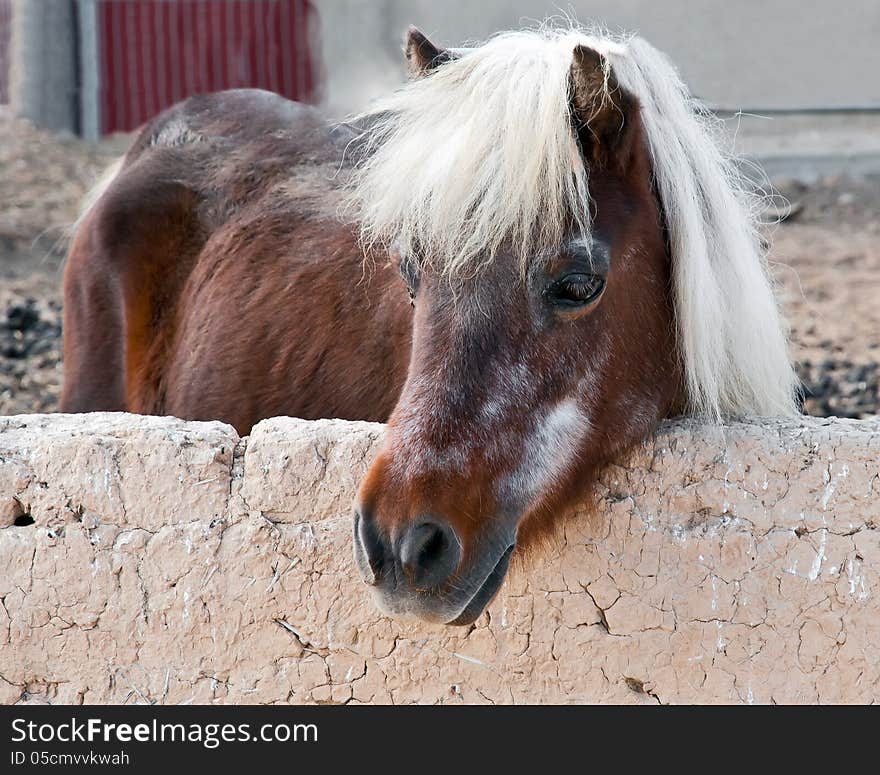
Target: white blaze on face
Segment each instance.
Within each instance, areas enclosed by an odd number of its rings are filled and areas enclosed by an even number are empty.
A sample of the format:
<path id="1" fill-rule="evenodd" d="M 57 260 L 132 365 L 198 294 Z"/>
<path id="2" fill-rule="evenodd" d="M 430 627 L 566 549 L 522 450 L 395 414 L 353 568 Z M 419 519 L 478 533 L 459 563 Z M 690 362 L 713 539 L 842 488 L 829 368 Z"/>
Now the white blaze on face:
<path id="1" fill-rule="evenodd" d="M 589 420 L 574 398 L 566 398 L 554 406 L 542 417 L 538 419 L 531 433 L 524 440 L 522 457 L 513 473 L 503 479 L 499 487 L 499 496 L 503 502 L 520 504 L 524 507 L 531 502 L 548 486 L 558 479 L 565 471 L 590 428 Z"/>

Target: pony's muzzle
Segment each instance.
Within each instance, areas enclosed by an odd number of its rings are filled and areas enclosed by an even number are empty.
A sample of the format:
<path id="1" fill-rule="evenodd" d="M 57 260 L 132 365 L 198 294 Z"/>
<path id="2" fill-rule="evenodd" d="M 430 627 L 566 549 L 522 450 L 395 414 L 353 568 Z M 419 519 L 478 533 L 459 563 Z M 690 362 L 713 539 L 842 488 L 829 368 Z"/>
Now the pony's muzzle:
<path id="1" fill-rule="evenodd" d="M 461 559 L 461 543 L 452 527 L 439 519 L 427 519 L 408 528 L 399 539 L 398 558 L 404 575 L 410 585 L 420 590 L 429 590 L 441 587 L 455 571 Z"/>
<path id="2" fill-rule="evenodd" d="M 434 516 L 427 516 L 407 526 L 391 541 L 378 531 L 371 515 L 363 509 L 358 509 L 355 514 L 354 537 L 355 557 L 363 578 L 370 585 L 377 586 L 389 577 L 399 579 L 406 586 L 417 592 L 435 591 L 441 588 L 455 572 L 461 560 L 462 552 L 461 542 L 452 527 L 445 521 Z"/>
<path id="3" fill-rule="evenodd" d="M 386 558 L 385 548 L 372 520 L 363 517 L 360 509 L 356 509 L 354 520 L 354 550 L 355 560 L 364 581 L 369 584 L 374 586 L 380 583 L 385 566 Z"/>
<path id="4" fill-rule="evenodd" d="M 460 537 L 454 527 L 445 519 L 434 514 L 424 515 L 406 524 L 384 529 L 377 522 L 373 514 L 361 505 L 355 509 L 353 536 L 354 558 L 362 578 L 370 587 L 376 604 L 383 613 L 392 616 L 414 616 L 428 622 L 457 625 L 470 624 L 479 616 L 497 592 L 506 574 L 510 558 L 515 546 L 515 537 L 506 530 L 498 531 L 482 548 L 476 561 L 464 561 L 465 551 Z"/>

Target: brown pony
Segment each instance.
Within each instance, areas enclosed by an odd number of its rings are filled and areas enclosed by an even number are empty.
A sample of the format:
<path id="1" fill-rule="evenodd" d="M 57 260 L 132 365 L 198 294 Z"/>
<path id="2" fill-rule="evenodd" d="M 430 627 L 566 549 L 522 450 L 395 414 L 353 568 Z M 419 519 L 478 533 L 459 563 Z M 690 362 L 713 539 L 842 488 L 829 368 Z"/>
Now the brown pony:
<path id="1" fill-rule="evenodd" d="M 235 91 L 191 98 L 148 123 L 78 223 L 65 274 L 63 411 L 116 410 L 228 421 L 243 435 L 260 419 L 282 415 L 388 421 L 384 446 L 360 487 L 354 517 L 354 552 L 360 571 L 384 609 L 442 623 L 470 624 L 501 585 L 514 545 L 528 541 L 593 480 L 599 467 L 652 432 L 662 419 L 676 410 L 711 416 L 791 411 L 793 383 L 781 327 L 746 200 L 733 171 L 667 60 L 643 41 L 613 39 L 571 30 L 503 34 L 474 50 L 440 50 L 413 29 L 405 42 L 412 81 L 368 113 L 342 125 L 329 125 L 316 111 L 262 91 Z"/>

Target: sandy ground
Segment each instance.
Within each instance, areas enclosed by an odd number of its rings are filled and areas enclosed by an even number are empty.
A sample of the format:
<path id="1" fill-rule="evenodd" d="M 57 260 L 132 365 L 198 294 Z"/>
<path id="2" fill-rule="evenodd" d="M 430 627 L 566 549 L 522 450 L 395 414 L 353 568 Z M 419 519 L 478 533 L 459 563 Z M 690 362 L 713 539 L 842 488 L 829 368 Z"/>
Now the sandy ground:
<path id="1" fill-rule="evenodd" d="M 0 107 L 0 414 L 56 410 L 61 384 L 61 267 L 70 227 L 76 216 L 78 204 L 84 193 L 118 151 L 119 140 L 109 142 L 99 147 L 91 146 L 71 136 L 35 131 L 27 122 L 14 120 Z"/>
<path id="2" fill-rule="evenodd" d="M 865 417 L 880 412 L 880 205 L 880 179 L 825 178 L 808 185 L 792 179 L 772 181 L 799 208 L 797 214 L 770 230 L 772 267 L 781 289 L 783 310 L 791 328 L 793 356 L 804 385 L 804 411 L 817 416 Z M 74 138 L 41 132 L 0 112 L 0 414 L 56 410 L 62 376 L 60 345 L 61 325 L 60 267 L 79 200 L 107 164 L 125 148 L 126 138 L 115 138 L 93 147 Z"/>

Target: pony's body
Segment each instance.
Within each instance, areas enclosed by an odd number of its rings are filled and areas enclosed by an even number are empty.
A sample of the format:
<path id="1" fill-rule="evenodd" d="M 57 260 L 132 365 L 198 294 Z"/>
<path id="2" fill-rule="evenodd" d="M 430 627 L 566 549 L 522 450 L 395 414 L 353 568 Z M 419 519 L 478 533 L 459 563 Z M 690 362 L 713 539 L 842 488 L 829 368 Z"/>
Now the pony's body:
<path id="1" fill-rule="evenodd" d="M 708 417 L 792 412 L 793 375 L 747 192 L 669 62 L 643 41 L 592 36 L 576 30 L 504 34 L 473 50 L 440 50 L 414 29 L 406 41 L 412 82 L 347 127 L 327 128 L 314 111 L 261 92 L 233 92 L 191 99 L 146 126 L 111 183 L 82 217 L 65 275 L 65 411 L 113 409 L 230 421 L 243 434 L 260 418 L 281 414 L 389 421 L 384 446 L 361 485 L 355 515 L 354 542 L 357 565 L 385 610 L 448 623 L 471 623 L 498 590 L 514 547 L 553 523 L 554 514 L 583 493 L 601 466 L 651 433 L 662 419 L 677 410 Z"/>
<path id="2" fill-rule="evenodd" d="M 159 116 L 142 131 L 108 190 L 82 220 L 71 251 L 66 276 L 65 389 L 61 404 L 64 411 L 121 410 L 147 414 L 169 414 L 190 419 L 223 419 L 245 434 L 259 419 L 280 415 L 385 421 L 396 403 L 409 361 L 411 309 L 396 269 L 383 264 L 365 271 L 356 230 L 340 227 L 341 188 L 349 174 L 342 154 L 354 135 L 344 126 L 330 130 L 313 109 L 261 91 L 237 91 L 191 99 Z"/>

